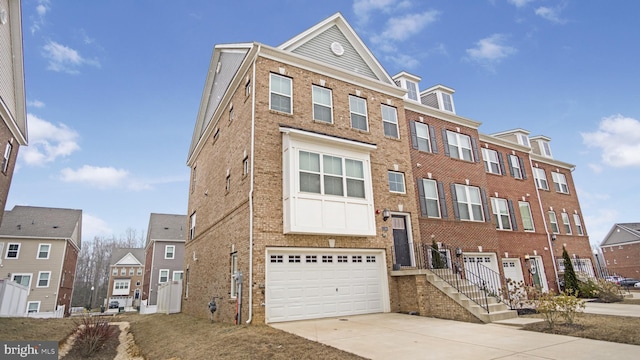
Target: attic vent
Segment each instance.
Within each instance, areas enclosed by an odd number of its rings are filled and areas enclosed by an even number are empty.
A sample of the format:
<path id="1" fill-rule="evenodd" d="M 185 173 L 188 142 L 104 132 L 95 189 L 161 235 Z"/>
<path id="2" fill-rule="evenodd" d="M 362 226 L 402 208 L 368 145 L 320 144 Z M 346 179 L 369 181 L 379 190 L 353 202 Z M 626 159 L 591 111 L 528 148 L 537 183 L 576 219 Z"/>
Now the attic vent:
<path id="1" fill-rule="evenodd" d="M 21 230 L 21 224 L 18 224 L 17 227 L 18 230 Z"/>
<path id="2" fill-rule="evenodd" d="M 337 56 L 340 56 L 344 54 L 344 50 L 343 46 L 339 43 L 337 42 L 333 42 L 331 45 L 331 49 L 333 53 Z"/>

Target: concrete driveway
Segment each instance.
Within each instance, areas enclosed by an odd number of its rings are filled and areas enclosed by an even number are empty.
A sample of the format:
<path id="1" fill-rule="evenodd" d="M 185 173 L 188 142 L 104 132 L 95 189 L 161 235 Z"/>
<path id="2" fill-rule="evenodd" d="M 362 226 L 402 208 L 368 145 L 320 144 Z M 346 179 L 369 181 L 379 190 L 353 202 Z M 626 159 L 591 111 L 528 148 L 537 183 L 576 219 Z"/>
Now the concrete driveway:
<path id="1" fill-rule="evenodd" d="M 270 324 L 272 327 L 370 359 L 475 359 L 617 359 L 640 359 L 640 346 L 622 344 L 558 335 L 553 335 L 521 330 L 515 327 L 496 324 L 477 324 L 392 313 L 374 314 Z"/>

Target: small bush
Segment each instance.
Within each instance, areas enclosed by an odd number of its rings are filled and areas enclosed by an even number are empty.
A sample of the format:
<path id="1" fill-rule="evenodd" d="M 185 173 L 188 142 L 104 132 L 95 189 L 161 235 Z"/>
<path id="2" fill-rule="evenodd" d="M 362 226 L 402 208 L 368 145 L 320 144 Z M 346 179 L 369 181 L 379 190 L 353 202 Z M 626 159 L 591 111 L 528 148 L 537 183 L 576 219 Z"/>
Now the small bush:
<path id="1" fill-rule="evenodd" d="M 581 298 L 596 298 L 600 288 L 598 282 L 597 282 L 592 279 L 587 279 L 584 281 L 580 281 L 579 284 L 579 293 Z"/>
<path id="2" fill-rule="evenodd" d="M 623 296 L 620 293 L 620 286 L 613 282 L 602 279 L 597 280 L 598 289 L 596 294 L 595 294 L 598 299 L 602 302 L 608 303 L 619 302 L 623 300 Z"/>
<path id="3" fill-rule="evenodd" d="M 530 296 L 530 302 L 538 312 L 543 315 L 543 317 L 547 323 L 549 329 L 553 329 L 557 322 L 562 318 L 569 325 L 573 324 L 577 314 L 583 310 L 585 306 L 584 301 L 577 298 L 574 292 L 569 290 L 561 293 L 557 295 L 552 291 L 544 293 L 537 290 L 532 294 Z"/>
<path id="4" fill-rule="evenodd" d="M 554 302 L 556 303 L 558 311 L 567 324 L 572 325 L 574 322 L 576 315 L 584 310 L 585 306 L 584 300 L 577 299 L 577 294 L 572 292 L 570 289 L 554 298 Z"/>
<path id="5" fill-rule="evenodd" d="M 83 316 L 80 321 L 76 321 L 75 324 L 78 328 L 78 333 L 75 341 L 74 346 L 79 348 L 83 357 L 89 357 L 99 351 L 106 341 L 114 337 L 118 334 L 117 327 L 109 325 L 108 321 L 103 320 L 97 317 Z"/>

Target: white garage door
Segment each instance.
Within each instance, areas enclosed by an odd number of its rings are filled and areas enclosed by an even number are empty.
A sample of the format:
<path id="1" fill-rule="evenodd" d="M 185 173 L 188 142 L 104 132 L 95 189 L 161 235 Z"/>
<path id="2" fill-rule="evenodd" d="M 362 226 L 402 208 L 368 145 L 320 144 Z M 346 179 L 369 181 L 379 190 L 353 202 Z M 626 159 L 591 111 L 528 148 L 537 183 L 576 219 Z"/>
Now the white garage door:
<path id="1" fill-rule="evenodd" d="M 267 253 L 266 274 L 266 323 L 381 312 L 385 311 L 385 292 L 387 288 L 384 252 L 377 250 L 299 249 L 269 249 Z"/>

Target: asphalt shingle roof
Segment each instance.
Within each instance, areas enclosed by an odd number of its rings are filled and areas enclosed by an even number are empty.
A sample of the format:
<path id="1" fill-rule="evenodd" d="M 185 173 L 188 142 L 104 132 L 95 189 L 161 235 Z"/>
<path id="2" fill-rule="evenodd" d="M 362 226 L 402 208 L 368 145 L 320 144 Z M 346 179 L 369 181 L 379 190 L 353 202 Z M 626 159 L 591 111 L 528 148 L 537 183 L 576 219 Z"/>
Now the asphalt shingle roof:
<path id="1" fill-rule="evenodd" d="M 187 215 L 165 214 L 151 213 L 149 223 L 147 241 L 147 246 L 151 240 L 185 240 L 186 230 L 185 228 L 187 220 Z"/>
<path id="2" fill-rule="evenodd" d="M 77 230 L 77 245 L 80 246 L 81 236 L 82 210 L 55 208 L 24 206 L 15 206 L 11 211 L 5 211 L 0 229 L 0 235 L 3 236 L 56 238 L 64 239 L 73 237 L 75 231 Z"/>

